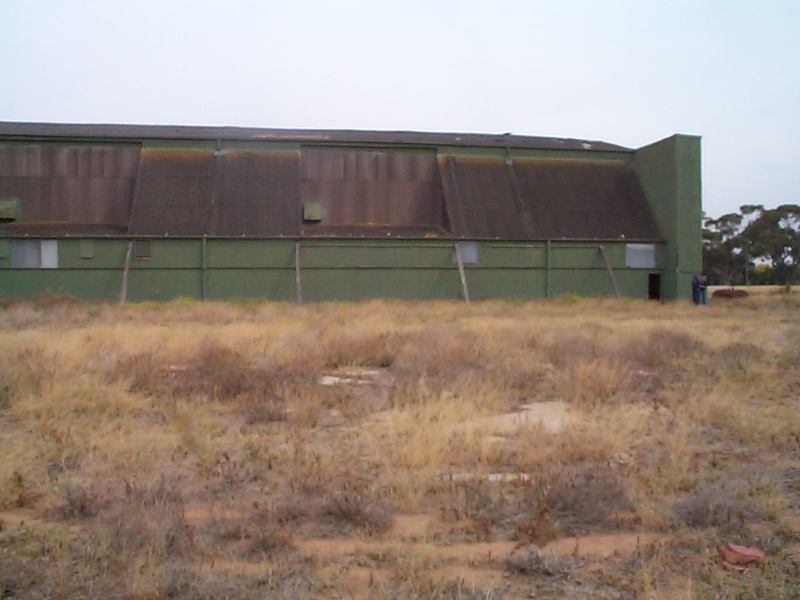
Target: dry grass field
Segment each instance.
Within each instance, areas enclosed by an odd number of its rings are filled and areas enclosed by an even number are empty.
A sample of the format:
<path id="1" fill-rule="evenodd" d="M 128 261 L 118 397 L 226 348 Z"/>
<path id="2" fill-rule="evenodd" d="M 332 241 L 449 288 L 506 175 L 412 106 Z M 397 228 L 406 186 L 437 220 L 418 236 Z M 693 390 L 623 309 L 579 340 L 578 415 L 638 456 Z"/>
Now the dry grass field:
<path id="1" fill-rule="evenodd" d="M 7 304 L 0 312 L 0 598 L 462 598 L 466 599 L 569 598 L 799 598 L 800 589 L 800 298 L 783 294 L 713 302 L 708 306 L 570 299 L 525 303 L 375 302 L 311 305 L 180 302 L 115 306 L 58 300 Z M 724 567 L 717 551 L 726 542 L 762 549 L 767 560 L 741 570 Z"/>

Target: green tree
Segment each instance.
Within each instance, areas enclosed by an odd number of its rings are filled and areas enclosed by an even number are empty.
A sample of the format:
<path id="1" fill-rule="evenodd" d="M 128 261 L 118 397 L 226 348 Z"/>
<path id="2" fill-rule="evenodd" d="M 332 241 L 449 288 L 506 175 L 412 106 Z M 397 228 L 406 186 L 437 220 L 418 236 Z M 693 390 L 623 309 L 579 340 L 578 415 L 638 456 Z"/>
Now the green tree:
<path id="1" fill-rule="evenodd" d="M 762 205 L 745 205 L 740 208 L 746 227 L 737 235 L 749 255 L 771 268 L 773 283 L 780 284 L 790 284 L 797 281 L 800 270 L 800 205 L 786 204 L 773 209 L 767 209 Z"/>
<path id="2" fill-rule="evenodd" d="M 717 219 L 705 218 L 703 222 L 703 272 L 709 277 L 712 282 L 730 285 L 742 283 L 745 277 L 746 257 L 744 241 L 740 236 L 744 222 L 743 216 L 737 213 L 730 213 L 722 216 Z"/>

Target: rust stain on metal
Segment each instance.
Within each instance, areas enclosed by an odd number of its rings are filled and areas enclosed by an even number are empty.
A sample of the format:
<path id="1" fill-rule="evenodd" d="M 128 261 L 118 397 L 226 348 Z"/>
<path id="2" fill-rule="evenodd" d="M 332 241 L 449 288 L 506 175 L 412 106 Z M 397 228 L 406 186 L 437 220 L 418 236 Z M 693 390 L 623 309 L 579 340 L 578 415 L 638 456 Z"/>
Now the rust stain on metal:
<path id="1" fill-rule="evenodd" d="M 306 147 L 302 149 L 300 164 L 300 202 L 321 202 L 325 210 L 325 221 L 318 226 L 304 224 L 303 231 L 308 234 L 330 232 L 332 227 L 344 226 L 363 229 L 371 226 L 430 231 L 442 231 L 443 203 L 435 151 L 341 149 L 334 148 Z"/>
<path id="2" fill-rule="evenodd" d="M 396 132 L 355 132 L 173 127 L 96 126 L 0 123 L 0 197 L 20 198 L 21 215 L 16 222 L 0 224 L 0 231 L 11 233 L 129 233 L 133 235 L 224 236 L 234 237 L 309 236 L 448 237 L 486 239 L 660 239 L 660 234 L 633 167 L 623 161 L 571 160 L 512 158 L 511 148 L 556 148 L 586 151 L 620 149 L 597 142 L 506 136 Z M 298 141 L 297 149 L 280 151 L 217 149 L 152 149 L 124 140 L 151 136 L 166 139 L 274 139 Z M 506 156 L 472 157 L 449 155 L 426 144 L 504 147 Z M 324 216 L 321 222 L 303 222 L 304 203 L 321 204 Z M 55 135 L 79 138 L 74 141 L 52 141 L 43 138 Z M 102 136 L 119 141 L 98 141 Z"/>
<path id="3" fill-rule="evenodd" d="M 525 160 L 514 160 L 514 169 L 521 188 L 520 193 L 532 218 L 531 237 L 555 239 L 566 238 L 583 238 L 614 239 L 622 237 L 637 239 L 659 239 L 660 235 L 655 220 L 633 168 L 624 162 L 600 161 Z"/>
<path id="4" fill-rule="evenodd" d="M 17 197 L 23 200 L 20 217 L 15 223 L 4 225 L 2 231 L 25 233 L 44 230 L 49 222 L 55 231 L 73 228 L 88 232 L 123 232 L 129 210 L 140 146 L 133 144 L 100 144 L 45 142 L 0 142 L 0 197 Z"/>

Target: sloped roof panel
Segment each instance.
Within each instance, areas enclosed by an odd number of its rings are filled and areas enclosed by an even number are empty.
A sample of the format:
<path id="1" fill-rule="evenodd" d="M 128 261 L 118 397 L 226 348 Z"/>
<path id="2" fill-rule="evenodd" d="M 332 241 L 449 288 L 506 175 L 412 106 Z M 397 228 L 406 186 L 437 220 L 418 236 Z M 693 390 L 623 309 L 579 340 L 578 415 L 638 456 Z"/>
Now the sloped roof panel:
<path id="1" fill-rule="evenodd" d="M 395 150 L 316 147 L 308 146 L 301 150 L 299 193 L 301 203 L 311 202 L 323 205 L 324 219 L 319 223 L 304 223 L 303 233 L 309 235 L 321 234 L 328 235 L 333 231 L 346 231 L 351 235 L 374 233 L 382 229 L 396 227 L 398 233 L 421 230 L 442 233 L 442 201 L 435 151 L 400 149 Z"/>
<path id="2" fill-rule="evenodd" d="M 217 128 L 168 128 L 51 126 L 63 136 L 61 142 L 44 139 L 50 127 L 33 125 L 14 127 L 0 122 L 0 195 L 21 198 L 22 215 L 18 223 L 0 224 L 0 230 L 10 232 L 31 230 L 82 231 L 127 232 L 138 235 L 207 235 L 232 236 L 319 235 L 453 235 L 457 237 L 511 239 L 657 239 L 661 238 L 634 169 L 624 160 L 548 159 L 512 158 L 512 151 L 490 157 L 465 156 L 443 150 L 441 155 L 425 144 L 459 144 L 546 147 L 545 138 L 392 132 L 311 132 Z M 301 142 L 294 151 L 143 149 L 138 144 L 77 140 L 86 140 L 103 132 L 107 135 L 179 137 L 239 135 L 239 139 L 292 139 Z M 324 218 L 320 223 L 302 223 L 303 204 L 307 202 L 322 203 Z M 589 150 L 584 142 L 551 140 L 560 147 Z M 318 139 L 328 142 L 322 145 L 309 142 Z M 62 141 L 74 134 L 75 141 Z"/>
<path id="3" fill-rule="evenodd" d="M 150 150 L 144 149 L 141 155 L 142 162 L 138 194 L 132 210 L 129 233 L 141 235 L 203 235 L 210 217 L 214 171 L 214 157 L 212 152 Z"/>
<path id="4" fill-rule="evenodd" d="M 20 202 L 20 216 L 15 222 L 0 224 L 0 231 L 19 233 L 46 231 L 48 225 L 54 225 L 54 231 L 77 230 L 102 233 L 122 233 L 127 226 L 138 161 L 139 146 L 135 144 L 111 144 L 68 142 L 37 142 L 7 141 L 0 143 L 0 197 L 17 198 Z"/>
<path id="5" fill-rule="evenodd" d="M 516 239 L 524 239 L 529 237 L 526 223 L 520 211 L 513 186 L 507 170 L 507 166 L 502 158 L 467 158 L 451 156 L 440 162 L 443 178 L 446 182 L 447 205 L 453 224 L 453 234 L 457 236 Z"/>
<path id="6" fill-rule="evenodd" d="M 661 236 L 633 167 L 623 162 L 607 161 L 521 160 L 515 160 L 513 164 L 514 171 L 520 184 L 520 194 L 531 222 L 531 235 L 535 238 L 585 238 L 612 239 L 622 237 L 641 239 L 657 239 Z"/>
<path id="7" fill-rule="evenodd" d="M 299 235 L 300 209 L 298 198 L 298 153 L 276 153 L 230 152 L 225 151 L 222 155 L 219 191 L 216 195 L 208 230 L 209 235 L 232 236 L 260 236 Z"/>

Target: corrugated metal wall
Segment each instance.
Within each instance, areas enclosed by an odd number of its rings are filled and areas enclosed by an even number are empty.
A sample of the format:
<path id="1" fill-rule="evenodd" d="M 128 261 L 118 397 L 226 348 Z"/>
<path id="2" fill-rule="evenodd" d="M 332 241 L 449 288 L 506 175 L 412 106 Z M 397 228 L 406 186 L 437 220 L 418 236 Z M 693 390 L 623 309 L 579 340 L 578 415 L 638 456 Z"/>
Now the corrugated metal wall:
<path id="1" fill-rule="evenodd" d="M 585 238 L 615 239 L 621 237 L 647 239 L 659 239 L 659 232 L 643 191 L 634 170 L 624 162 L 606 161 L 514 160 L 513 165 L 525 211 L 530 217 L 531 237 L 544 239 Z"/>
<path id="2" fill-rule="evenodd" d="M 225 151 L 218 166 L 222 171 L 219 180 L 219 192 L 215 196 L 211 219 L 207 231 L 209 235 L 228 236 L 250 236 L 259 237 L 285 235 L 298 235 L 300 231 L 300 208 L 298 202 L 298 156 L 296 152 L 278 153 L 231 152 Z"/>
<path id="3" fill-rule="evenodd" d="M 391 150 L 366 150 L 362 149 L 305 147 L 301 151 L 300 170 L 300 197 L 302 202 L 318 202 L 323 205 L 324 219 L 319 225 L 305 224 L 303 232 L 310 235 L 339 227 L 343 232 L 356 233 L 366 231 L 371 227 L 413 228 L 417 232 L 429 231 L 444 232 L 443 213 L 443 199 L 441 191 L 435 151 Z"/>
<path id="4" fill-rule="evenodd" d="M 448 208 L 453 218 L 453 233 L 458 236 L 482 238 L 495 237 L 502 239 L 614 239 L 621 237 L 647 239 L 659 239 L 659 232 L 634 170 L 624 162 L 515 159 L 452 156 L 439 158 Z"/>
<path id="5" fill-rule="evenodd" d="M 67 229 L 71 226 L 79 226 L 80 231 L 100 233 L 124 233 L 128 221 L 139 153 L 138 144 L 104 144 L 39 142 L 34 143 L 0 142 L 0 197 L 16 198 L 20 200 L 20 214 L 16 223 L 3 225 L 4 230 L 25 232 L 47 224 L 57 230 Z"/>
<path id="6" fill-rule="evenodd" d="M 19 258 L 9 246 L 37 242 L 29 239 L 0 240 L 0 294 L 15 297 L 36 297 L 48 292 L 81 297 L 119 299 L 127 264 L 127 299 L 132 300 L 165 300 L 178 297 L 205 299 L 257 298 L 295 302 L 299 286 L 304 301 L 351 300 L 373 298 L 460 298 L 463 292 L 458 265 L 453 262 L 453 243 L 448 240 L 424 239 L 303 239 L 300 244 L 300 286 L 296 275 L 296 239 L 247 239 L 148 237 L 149 252 L 126 261 L 128 240 L 112 237 L 49 240 L 50 247 L 58 252 L 57 268 L 19 268 Z M 531 298 L 559 296 L 565 294 L 595 295 L 615 293 L 597 242 L 513 242 L 486 240 L 475 243 L 475 262 L 464 266 L 470 298 Z M 666 256 L 662 243 L 654 244 L 656 268 L 627 268 L 626 241 L 603 242 L 623 294 L 632 297 L 647 298 L 649 274 L 666 268 Z M 45 257 L 34 256 L 32 263 Z"/>
<path id="7" fill-rule="evenodd" d="M 503 158 L 493 158 L 473 157 L 467 158 L 450 156 L 441 159 L 440 163 L 448 209 L 453 225 L 453 234 L 459 236 L 484 238 L 529 239 L 526 223 L 517 204 L 514 189 Z"/>
<path id="8" fill-rule="evenodd" d="M 213 187 L 215 157 L 212 152 L 151 150 L 144 149 L 141 156 L 142 163 L 138 195 L 134 202 L 131 216 L 129 233 L 141 235 L 202 235 L 211 216 L 210 212 Z"/>
<path id="9" fill-rule="evenodd" d="M 143 150 L 142 155 L 142 170 L 138 196 L 134 204 L 129 233 L 143 235 L 203 235 L 263 237 L 281 235 L 295 235 L 299 233 L 300 211 L 297 199 L 297 153 L 279 153 Z"/>
<path id="10" fill-rule="evenodd" d="M 252 237 L 357 235 L 406 237 L 445 236 L 482 239 L 657 239 L 661 236 L 634 169 L 624 161 L 559 160 L 503 157 L 441 155 L 434 149 L 326 147 L 317 145 L 281 151 L 142 149 L 137 144 L 35 143 L 0 143 L 0 197 L 20 198 L 22 215 L 16 223 L 0 224 L 0 231 L 15 233 L 124 233 L 144 235 Z M 322 206 L 322 221 L 303 222 L 303 204 L 318 203 Z"/>

